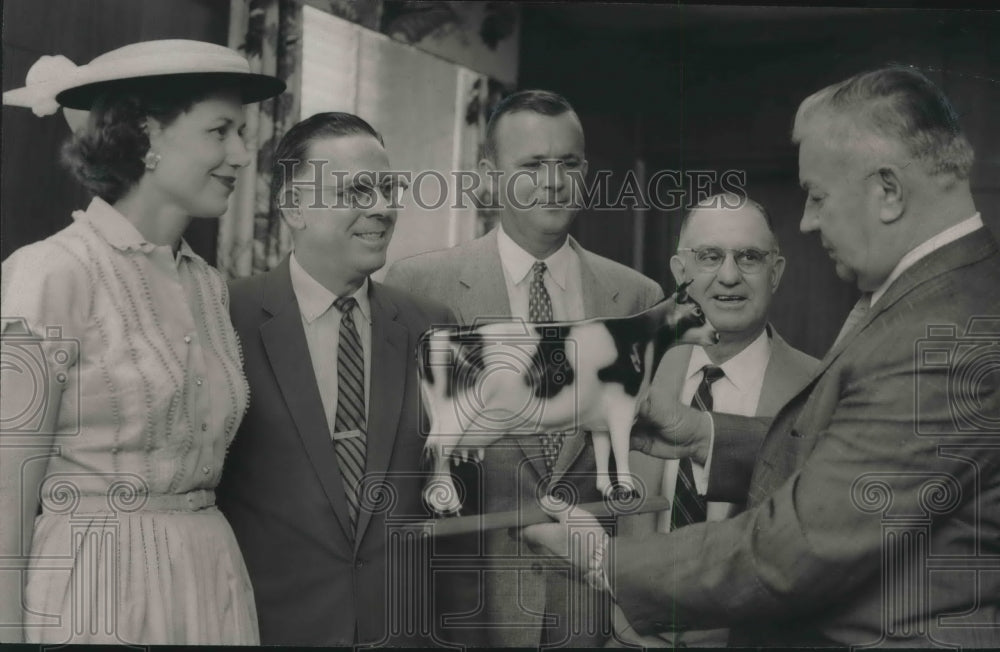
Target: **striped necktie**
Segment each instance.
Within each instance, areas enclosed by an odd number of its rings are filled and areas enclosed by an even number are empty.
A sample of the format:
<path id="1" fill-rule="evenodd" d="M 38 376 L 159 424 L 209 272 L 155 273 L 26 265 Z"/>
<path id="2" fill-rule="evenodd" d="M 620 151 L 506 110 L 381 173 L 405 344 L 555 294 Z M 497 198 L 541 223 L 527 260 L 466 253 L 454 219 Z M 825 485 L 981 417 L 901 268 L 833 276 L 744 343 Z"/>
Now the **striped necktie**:
<path id="1" fill-rule="evenodd" d="M 696 488 L 693 475 L 692 464 L 690 458 L 684 458 L 679 461 L 677 481 L 671 513 L 672 522 L 671 529 L 675 529 L 690 524 L 706 521 L 707 508 L 705 498 L 699 495 Z M 703 370 L 703 377 L 696 391 L 692 401 L 692 406 L 704 411 L 711 411 L 713 407 L 713 400 L 711 392 L 712 384 L 725 375 L 721 368 L 713 365 L 704 365 Z"/>
<path id="2" fill-rule="evenodd" d="M 344 483 L 349 510 L 352 536 L 356 536 L 360 497 L 360 486 L 365 467 L 366 449 L 366 427 L 364 389 L 364 361 L 362 345 L 352 317 L 352 310 L 358 303 L 353 297 L 340 297 L 333 304 L 342 314 L 339 335 L 337 378 L 338 401 L 336 410 L 334 432 L 335 448 Z M 339 439 L 336 434 L 357 431 L 357 436 Z"/>
<path id="3" fill-rule="evenodd" d="M 529 321 L 533 323 L 552 322 L 553 316 L 551 298 L 544 284 L 544 274 L 547 268 L 544 262 L 536 261 L 532 268 L 532 277 L 529 287 L 529 302 L 528 309 Z M 563 441 L 563 433 L 541 433 L 540 437 L 546 470 L 551 474 L 559 454 Z"/>

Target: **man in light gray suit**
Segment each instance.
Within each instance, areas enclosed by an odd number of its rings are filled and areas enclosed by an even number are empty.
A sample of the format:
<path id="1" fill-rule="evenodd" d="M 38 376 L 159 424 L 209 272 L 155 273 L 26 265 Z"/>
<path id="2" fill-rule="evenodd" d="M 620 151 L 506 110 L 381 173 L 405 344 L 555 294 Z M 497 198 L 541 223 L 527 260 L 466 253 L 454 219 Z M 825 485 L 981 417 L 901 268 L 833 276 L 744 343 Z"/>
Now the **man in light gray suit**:
<path id="1" fill-rule="evenodd" d="M 483 237 L 451 249 L 423 254 L 397 262 L 389 271 L 385 282 L 449 306 L 464 325 L 488 318 L 520 318 L 530 321 L 560 321 L 625 316 L 640 312 L 664 298 L 660 286 L 634 270 L 585 250 L 567 233 L 579 207 L 579 184 L 586 172 L 583 131 L 579 118 L 563 97 L 544 91 L 521 91 L 503 100 L 490 119 L 481 171 L 492 183 L 492 192 L 501 214 L 499 227 Z M 610 633 L 610 602 L 576 579 L 544 568 L 548 560 L 531 552 L 514 531 L 497 530 L 461 540 L 442 540 L 436 550 L 478 556 L 479 568 L 464 574 L 449 571 L 435 578 L 438 589 L 437 619 L 441 637 L 469 645 L 497 647 L 586 646 L 602 645 Z M 544 493 L 570 491 L 582 502 L 601 499 L 595 486 L 593 449 L 585 432 L 518 437 L 489 446 L 479 469 L 458 469 L 459 480 L 469 491 L 462 513 L 480 510 L 484 513 L 531 508 Z M 442 617 L 461 612 L 473 612 L 449 619 L 451 626 L 441 629 Z"/>
<path id="2" fill-rule="evenodd" d="M 768 322 L 768 312 L 786 266 L 764 207 L 751 199 L 727 193 L 707 198 L 690 211 L 682 224 L 677 253 L 670 259 L 671 269 L 678 284 L 691 281 L 688 292 L 700 305 L 719 334 L 719 343 L 710 347 L 683 345 L 667 350 L 651 386 L 650 401 L 676 401 L 696 405 L 695 396 L 707 369 L 719 369 L 710 389 L 715 411 L 751 416 L 772 416 L 808 382 L 820 361 L 788 345 Z M 674 505 L 670 511 L 622 517 L 618 522 L 618 535 L 646 535 L 655 532 L 667 532 L 692 522 L 721 520 L 738 512 L 742 505 L 726 502 L 707 502 L 685 494 L 684 474 L 689 473 L 697 494 L 703 494 L 707 484 L 702 466 L 673 460 L 665 461 L 634 450 L 630 455 L 630 467 L 649 492 L 666 496 Z M 727 629 L 692 630 L 639 637 L 615 607 L 615 633 L 618 641 L 653 647 L 726 646 L 728 635 Z M 686 499 L 695 500 L 698 514 L 681 515 Z"/>

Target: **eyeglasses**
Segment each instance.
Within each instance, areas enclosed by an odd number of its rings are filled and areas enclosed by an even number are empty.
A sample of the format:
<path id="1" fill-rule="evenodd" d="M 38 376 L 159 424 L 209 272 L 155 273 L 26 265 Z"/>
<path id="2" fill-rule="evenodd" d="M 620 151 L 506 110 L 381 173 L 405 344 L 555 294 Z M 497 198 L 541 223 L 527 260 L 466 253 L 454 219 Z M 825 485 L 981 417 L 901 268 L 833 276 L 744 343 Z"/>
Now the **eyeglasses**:
<path id="1" fill-rule="evenodd" d="M 755 274 L 761 272 L 765 267 L 770 255 L 778 253 L 774 250 L 766 251 L 754 248 L 730 249 L 707 246 L 696 248 L 678 248 L 677 252 L 690 252 L 694 254 L 695 261 L 699 269 L 706 272 L 713 272 L 721 268 L 729 253 L 732 253 L 737 266 L 745 274 Z"/>
<path id="2" fill-rule="evenodd" d="M 361 182 L 356 182 L 346 187 L 327 185 L 321 185 L 305 184 L 322 191 L 323 202 L 321 206 L 328 208 L 341 208 L 368 209 L 373 207 L 376 202 L 376 193 L 382 197 L 393 208 L 398 208 L 404 192 L 409 186 L 405 179 L 390 177 L 385 177 L 378 185 Z"/>

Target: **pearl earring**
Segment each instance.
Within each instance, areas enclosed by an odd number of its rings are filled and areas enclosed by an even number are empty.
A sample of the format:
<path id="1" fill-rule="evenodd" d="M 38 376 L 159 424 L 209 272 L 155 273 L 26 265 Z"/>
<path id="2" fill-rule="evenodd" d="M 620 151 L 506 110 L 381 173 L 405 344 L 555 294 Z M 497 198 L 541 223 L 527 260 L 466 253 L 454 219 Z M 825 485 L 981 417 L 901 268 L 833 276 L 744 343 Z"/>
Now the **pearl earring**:
<path id="1" fill-rule="evenodd" d="M 158 164 L 161 159 L 161 155 L 152 151 L 146 153 L 143 159 L 143 162 L 146 170 L 151 171 L 155 170 Z"/>

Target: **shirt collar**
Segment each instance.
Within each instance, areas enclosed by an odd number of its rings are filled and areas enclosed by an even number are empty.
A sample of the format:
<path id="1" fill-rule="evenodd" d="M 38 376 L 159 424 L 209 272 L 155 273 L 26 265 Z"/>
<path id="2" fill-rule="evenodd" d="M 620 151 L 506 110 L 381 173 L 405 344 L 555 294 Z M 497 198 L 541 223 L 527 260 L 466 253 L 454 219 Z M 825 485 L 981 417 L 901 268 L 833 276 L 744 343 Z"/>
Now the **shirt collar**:
<path id="1" fill-rule="evenodd" d="M 92 225 L 99 235 L 113 247 L 122 251 L 134 250 L 147 254 L 161 248 L 169 250 L 169 245 L 156 245 L 146 240 L 139 230 L 123 215 L 111 205 L 99 197 L 94 197 L 85 211 L 74 211 L 72 215 L 75 220 L 83 220 Z M 199 258 L 182 237 L 176 259 L 179 263 L 181 257 L 192 259 Z"/>
<path id="2" fill-rule="evenodd" d="M 307 323 L 311 323 L 329 310 L 338 297 L 319 282 L 304 269 L 293 252 L 290 256 L 289 267 L 292 286 L 298 302 L 301 314 Z M 370 301 L 368 295 L 369 282 L 367 277 L 358 290 L 351 295 L 356 299 L 358 311 L 365 321 L 370 324 Z"/>
<path id="3" fill-rule="evenodd" d="M 766 327 L 758 337 L 741 351 L 725 362 L 720 366 L 726 377 L 739 391 L 744 392 L 757 385 L 763 376 L 770 357 L 771 345 Z M 687 376 L 689 380 L 696 376 L 700 376 L 705 365 L 713 364 L 703 346 L 695 346 L 692 351 Z"/>
<path id="4" fill-rule="evenodd" d="M 519 285 L 529 274 L 537 259 L 511 239 L 506 233 L 501 224 L 498 228 L 497 240 L 500 258 L 505 272 L 515 285 Z M 567 286 L 570 265 L 574 252 L 567 237 L 562 246 L 544 260 L 548 271 L 553 279 L 560 289 L 565 290 Z"/>
<path id="5" fill-rule="evenodd" d="M 884 294 L 895 280 L 899 278 L 903 273 L 921 259 L 927 256 L 938 249 L 984 226 L 981 218 L 981 214 L 977 212 L 972 216 L 948 228 L 919 245 L 903 256 L 886 279 L 872 294 L 871 305 L 875 304 Z"/>

